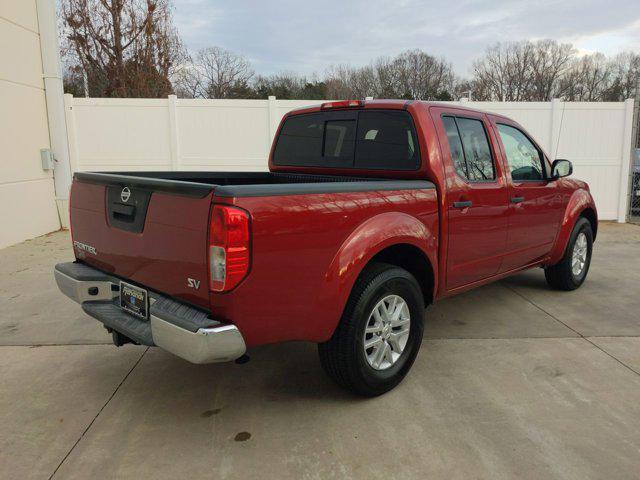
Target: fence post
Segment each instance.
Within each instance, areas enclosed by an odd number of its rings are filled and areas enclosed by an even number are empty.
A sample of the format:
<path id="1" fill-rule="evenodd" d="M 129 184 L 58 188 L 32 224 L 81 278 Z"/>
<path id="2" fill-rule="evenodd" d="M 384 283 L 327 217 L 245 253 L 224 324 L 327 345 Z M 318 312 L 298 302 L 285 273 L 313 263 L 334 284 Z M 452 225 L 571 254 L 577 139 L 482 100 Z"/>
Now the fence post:
<path id="1" fill-rule="evenodd" d="M 169 129 L 170 145 L 170 160 L 171 170 L 179 170 L 181 166 L 179 151 L 178 135 L 177 114 L 177 95 L 169 95 L 168 98 Z"/>
<path id="2" fill-rule="evenodd" d="M 563 118 L 563 110 L 564 106 L 562 100 L 555 98 L 551 101 L 550 142 L 548 151 L 551 161 L 555 160 L 557 158 Z"/>
<path id="3" fill-rule="evenodd" d="M 640 218 L 636 210 L 640 206 L 639 201 L 636 197 L 637 196 L 633 189 L 638 187 L 634 183 L 636 172 L 636 168 L 631 169 L 631 165 L 636 165 L 637 153 L 636 149 L 640 149 L 640 75 L 637 75 L 634 96 L 634 105 L 631 147 L 630 170 L 627 183 L 628 187 L 628 203 L 627 216 L 630 221 L 637 223 Z"/>
<path id="4" fill-rule="evenodd" d="M 633 147 L 632 137 L 633 127 L 634 107 L 635 99 L 627 99 L 624 103 L 624 126 L 622 142 L 622 157 L 621 161 L 619 190 L 620 194 L 619 200 L 617 221 L 625 224 L 627 216 L 627 210 L 629 198 L 629 182 L 630 168 L 632 159 L 631 155 Z"/>
<path id="5" fill-rule="evenodd" d="M 69 155 L 71 176 L 79 170 L 79 166 L 77 144 L 77 140 L 75 120 L 75 113 L 73 110 L 74 98 L 72 94 L 64 94 L 64 101 L 65 119 L 67 131 L 67 140 Z"/>
<path id="6" fill-rule="evenodd" d="M 268 96 L 268 127 L 269 137 L 267 140 L 267 152 L 269 152 L 273 140 L 275 136 L 276 131 L 278 122 L 276 106 L 276 96 Z"/>

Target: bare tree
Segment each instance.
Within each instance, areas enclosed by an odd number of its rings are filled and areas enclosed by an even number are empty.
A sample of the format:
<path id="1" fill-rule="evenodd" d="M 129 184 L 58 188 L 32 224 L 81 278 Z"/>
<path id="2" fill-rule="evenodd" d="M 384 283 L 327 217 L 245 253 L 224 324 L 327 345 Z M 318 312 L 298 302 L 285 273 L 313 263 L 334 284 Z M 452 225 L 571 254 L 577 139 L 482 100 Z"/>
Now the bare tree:
<path id="1" fill-rule="evenodd" d="M 254 80 L 253 85 L 257 98 L 266 98 L 271 95 L 275 96 L 282 99 L 292 99 L 299 98 L 304 87 L 305 80 L 293 73 L 287 72 L 268 76 L 257 76 Z"/>
<path id="2" fill-rule="evenodd" d="M 488 48 L 483 57 L 473 63 L 473 76 L 471 83 L 475 100 L 527 101 L 548 101 L 554 98 L 562 98 L 569 101 L 620 101 L 632 96 L 635 86 L 635 80 L 640 73 L 640 55 L 630 52 L 623 53 L 611 59 L 599 53 L 577 57 L 575 48 L 570 44 L 562 44 L 548 39 L 535 42 L 498 43 Z"/>
<path id="3" fill-rule="evenodd" d="M 604 99 L 612 84 L 613 80 L 613 65 L 602 53 L 597 53 L 577 58 L 572 63 L 571 67 L 561 81 L 562 85 L 562 98 L 571 101 L 599 101 Z"/>
<path id="4" fill-rule="evenodd" d="M 452 66 L 443 59 L 439 59 L 419 50 L 408 50 L 397 56 L 390 64 L 390 71 L 393 87 L 398 97 L 410 99 L 451 99 L 449 98 L 441 98 L 445 92 L 453 91 L 454 77 Z"/>
<path id="5" fill-rule="evenodd" d="M 375 72 L 377 84 L 376 92 L 373 96 L 380 98 L 394 98 L 399 96 L 396 91 L 395 72 L 393 61 L 390 57 L 380 57 L 374 62 L 373 67 Z"/>
<path id="6" fill-rule="evenodd" d="M 473 65 L 473 81 L 478 92 L 477 98 L 481 96 L 488 100 L 515 101 L 548 101 L 560 94 L 562 89 L 561 80 L 568 69 L 575 52 L 574 48 L 569 44 L 561 44 L 552 40 L 543 40 L 535 42 L 525 41 L 520 42 L 498 43 L 488 48 L 483 57 L 475 61 Z"/>
<path id="7" fill-rule="evenodd" d="M 333 99 L 346 99 L 355 98 L 351 84 L 351 77 L 355 69 L 347 65 L 333 65 L 325 73 L 325 80 L 327 87 L 327 97 Z"/>
<path id="8" fill-rule="evenodd" d="M 393 58 L 381 57 L 376 60 L 370 65 L 358 68 L 347 65 L 333 66 L 326 74 L 327 94 L 329 98 L 363 98 L 369 96 L 385 98 L 430 99 L 448 100 L 452 98 L 455 77 L 451 65 L 443 59 L 438 59 L 419 50 L 408 50 Z"/>
<path id="9" fill-rule="evenodd" d="M 199 98 L 203 96 L 203 81 L 202 77 L 189 57 L 188 60 L 182 63 L 175 71 L 171 79 L 174 91 L 177 96 L 181 98 Z"/>
<path id="10" fill-rule="evenodd" d="M 359 68 L 352 67 L 348 65 L 338 65 L 329 68 L 325 75 L 326 91 L 327 97 L 333 99 L 345 99 L 364 98 L 368 96 L 379 96 L 379 82 L 375 68 L 372 66 L 367 66 Z"/>
<path id="11" fill-rule="evenodd" d="M 369 96 L 380 96 L 381 85 L 374 66 L 363 66 L 365 67 L 350 70 L 346 67 L 342 68 L 347 68 L 349 83 L 349 89 L 351 94 L 351 98 L 365 98 Z"/>
<path id="12" fill-rule="evenodd" d="M 613 79 L 608 91 L 605 95 L 605 100 L 614 101 L 620 101 L 637 96 L 640 92 L 636 92 L 637 83 L 640 79 L 640 53 L 628 52 L 623 52 L 613 58 L 611 67 Z"/>
<path id="13" fill-rule="evenodd" d="M 300 76 L 292 72 L 283 72 L 269 76 L 257 76 L 251 83 L 255 98 L 266 98 L 271 95 L 281 99 L 326 99 L 326 83 L 315 78 L 308 78 L 304 76 Z"/>
<path id="14" fill-rule="evenodd" d="M 74 69 L 85 77 L 89 92 L 92 96 L 119 97 L 164 97 L 173 90 L 169 80 L 174 68 L 181 60 L 184 54 L 181 42 L 172 23 L 170 0 L 62 0 L 61 7 L 63 22 L 63 54 L 70 58 Z"/>
<path id="15" fill-rule="evenodd" d="M 479 89 L 486 93 L 489 100 L 510 101 L 522 101 L 530 99 L 533 86 L 532 66 L 535 53 L 531 42 L 520 42 L 518 43 L 499 43 L 492 46 L 487 49 L 483 58 L 476 60 L 473 64 L 474 81 Z"/>
<path id="16" fill-rule="evenodd" d="M 201 80 L 202 88 L 201 95 L 206 98 L 227 98 L 234 97 L 236 91 L 248 88 L 248 83 L 254 74 L 249 62 L 243 57 L 226 50 L 219 47 L 209 47 L 201 50 L 197 53 L 195 61 L 195 67 Z"/>
<path id="17" fill-rule="evenodd" d="M 529 99 L 539 101 L 549 101 L 562 94 L 561 80 L 570 66 L 572 59 L 575 54 L 575 50 L 571 44 L 560 44 L 551 40 L 543 40 L 533 44 L 533 57 L 531 67 L 531 73 L 533 77 L 532 90 Z"/>
<path id="18" fill-rule="evenodd" d="M 478 85 L 473 80 L 467 79 L 458 79 L 455 84 L 453 90 L 452 95 L 455 100 L 458 100 L 462 98 L 466 98 L 472 100 L 482 101 L 487 99 L 488 95 L 487 93 L 480 90 Z"/>

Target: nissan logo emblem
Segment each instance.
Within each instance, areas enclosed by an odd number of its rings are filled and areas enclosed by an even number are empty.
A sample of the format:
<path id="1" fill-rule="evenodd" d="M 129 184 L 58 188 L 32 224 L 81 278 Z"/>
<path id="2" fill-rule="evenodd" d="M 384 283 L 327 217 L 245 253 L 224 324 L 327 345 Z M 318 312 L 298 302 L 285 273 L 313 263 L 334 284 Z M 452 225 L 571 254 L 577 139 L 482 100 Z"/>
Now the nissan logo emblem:
<path id="1" fill-rule="evenodd" d="M 129 199 L 131 195 L 131 192 L 129 188 L 128 187 L 124 187 L 121 192 L 120 197 L 122 201 L 126 203 Z"/>

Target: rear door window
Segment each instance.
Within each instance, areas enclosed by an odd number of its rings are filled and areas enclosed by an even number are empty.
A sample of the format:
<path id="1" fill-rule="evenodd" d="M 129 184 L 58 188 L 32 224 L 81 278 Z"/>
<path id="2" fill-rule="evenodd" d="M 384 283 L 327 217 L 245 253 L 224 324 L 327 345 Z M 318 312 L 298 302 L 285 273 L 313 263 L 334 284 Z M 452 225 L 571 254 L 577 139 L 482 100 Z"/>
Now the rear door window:
<path id="1" fill-rule="evenodd" d="M 481 120 L 463 117 L 443 116 L 442 121 L 446 132 L 454 168 L 459 176 L 471 182 L 484 181 L 491 181 L 496 179 L 495 167 L 486 131 Z"/>
<path id="2" fill-rule="evenodd" d="M 320 167 L 399 170 L 417 170 L 420 164 L 420 156 L 416 133 L 410 114 L 405 111 L 379 110 L 321 112 L 317 113 L 291 116 L 285 122 L 276 143 L 273 158 L 274 165 Z"/>
<path id="3" fill-rule="evenodd" d="M 496 178 L 494 165 L 490 147 L 485 129 L 481 120 L 460 117 L 456 117 L 456 121 L 462 142 L 467 167 L 468 177 L 469 181 L 490 181 Z"/>
<path id="4" fill-rule="evenodd" d="M 446 132 L 453 164 L 455 169 L 459 176 L 468 179 L 468 175 L 466 161 L 465 161 L 463 149 L 455 119 L 447 116 L 441 118 Z"/>

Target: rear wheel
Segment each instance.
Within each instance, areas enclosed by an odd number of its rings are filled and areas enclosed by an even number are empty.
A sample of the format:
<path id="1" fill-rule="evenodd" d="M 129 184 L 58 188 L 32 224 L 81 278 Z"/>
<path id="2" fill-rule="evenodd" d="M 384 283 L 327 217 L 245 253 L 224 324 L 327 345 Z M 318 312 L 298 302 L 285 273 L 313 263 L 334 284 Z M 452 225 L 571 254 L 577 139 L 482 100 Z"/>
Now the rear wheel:
<path id="1" fill-rule="evenodd" d="M 590 265 L 593 242 L 593 234 L 590 222 L 585 218 L 581 216 L 575 224 L 573 229 L 563 257 L 558 263 L 545 269 L 545 275 L 547 282 L 552 288 L 569 291 L 576 289 L 583 283 L 586 278 Z"/>
<path id="2" fill-rule="evenodd" d="M 423 331 L 424 302 L 421 290 L 415 278 L 406 270 L 390 265 L 377 263 L 367 267 L 355 284 L 342 318 L 331 339 L 319 345 L 319 353 L 322 366 L 329 376 L 341 386 L 355 393 L 366 396 L 377 396 L 395 387 L 404 377 L 411 367 L 421 344 Z"/>

